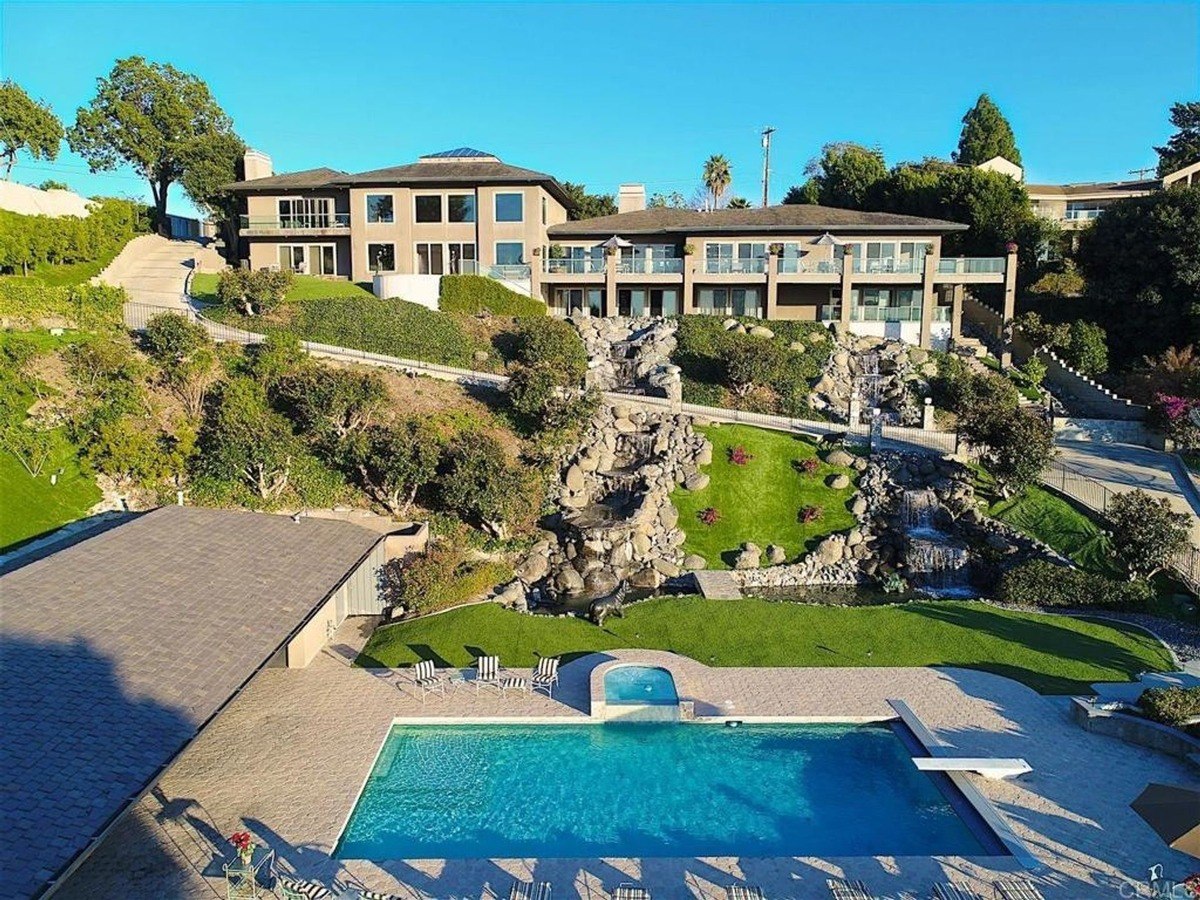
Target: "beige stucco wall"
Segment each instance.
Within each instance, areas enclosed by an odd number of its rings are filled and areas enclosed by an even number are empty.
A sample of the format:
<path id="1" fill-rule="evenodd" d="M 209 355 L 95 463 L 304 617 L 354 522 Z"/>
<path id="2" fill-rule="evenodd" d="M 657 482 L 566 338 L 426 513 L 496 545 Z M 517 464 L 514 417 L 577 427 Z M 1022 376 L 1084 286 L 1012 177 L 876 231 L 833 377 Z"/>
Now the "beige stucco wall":
<path id="1" fill-rule="evenodd" d="M 829 303 L 831 286 L 816 284 L 780 284 L 778 288 L 777 301 L 774 318 L 784 320 L 814 321 L 818 319 L 819 306 Z"/>
<path id="2" fill-rule="evenodd" d="M 379 592 L 380 570 L 388 558 L 385 540 L 381 538 L 365 559 L 361 561 L 338 588 L 331 594 L 287 644 L 286 651 L 287 668 L 302 668 L 307 666 L 325 646 L 331 634 L 344 620 L 348 614 L 377 614 L 383 611 L 383 602 Z"/>

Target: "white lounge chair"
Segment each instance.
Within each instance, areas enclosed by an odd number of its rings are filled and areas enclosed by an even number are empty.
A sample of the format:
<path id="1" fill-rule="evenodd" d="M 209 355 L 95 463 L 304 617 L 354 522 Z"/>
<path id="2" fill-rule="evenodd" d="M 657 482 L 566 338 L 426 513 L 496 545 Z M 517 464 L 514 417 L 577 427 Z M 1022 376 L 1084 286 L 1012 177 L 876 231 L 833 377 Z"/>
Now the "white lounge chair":
<path id="1" fill-rule="evenodd" d="M 728 900 L 765 900 L 763 892 L 760 887 L 752 885 L 734 885 L 728 887 L 727 892 Z"/>
<path id="2" fill-rule="evenodd" d="M 651 900 L 651 894 L 649 890 L 643 887 L 629 883 L 622 883 L 616 889 L 613 895 L 613 900 Z"/>
<path id="3" fill-rule="evenodd" d="M 542 657 L 539 661 L 537 668 L 532 677 L 532 691 L 544 691 L 548 697 L 552 697 L 553 688 L 558 682 L 558 671 L 559 659 L 555 657 Z"/>
<path id="4" fill-rule="evenodd" d="M 283 875 L 278 875 L 276 879 L 276 886 L 285 900 L 325 900 L 333 897 L 333 892 L 325 886 L 315 882 Z"/>
<path id="5" fill-rule="evenodd" d="M 933 890 L 933 900 L 983 900 L 982 896 L 971 888 L 960 883 L 950 882 L 934 883 Z"/>
<path id="6" fill-rule="evenodd" d="M 413 670 L 413 683 L 416 688 L 421 691 L 421 697 L 423 704 L 428 694 L 433 693 L 445 694 L 446 680 L 438 673 L 433 660 L 425 660 L 418 663 Z"/>
<path id="7" fill-rule="evenodd" d="M 534 882 L 514 881 L 509 896 L 509 900 L 551 900 L 551 883 L 546 881 Z"/>
<path id="8" fill-rule="evenodd" d="M 827 879 L 827 884 L 832 900 L 877 900 L 876 896 L 868 891 L 864 883 L 859 880 L 851 880 L 835 878 Z"/>
<path id="9" fill-rule="evenodd" d="M 995 882 L 993 887 L 996 900 L 1044 900 L 1043 896 L 1034 883 L 1025 879 L 1021 880 L 1011 880 Z"/>
<path id="10" fill-rule="evenodd" d="M 529 688 L 527 680 L 518 676 L 509 675 L 500 664 L 499 656 L 483 656 L 476 659 L 477 673 L 475 683 L 477 692 L 484 684 L 496 687 L 503 696 L 508 690 L 519 690 L 528 692 Z"/>

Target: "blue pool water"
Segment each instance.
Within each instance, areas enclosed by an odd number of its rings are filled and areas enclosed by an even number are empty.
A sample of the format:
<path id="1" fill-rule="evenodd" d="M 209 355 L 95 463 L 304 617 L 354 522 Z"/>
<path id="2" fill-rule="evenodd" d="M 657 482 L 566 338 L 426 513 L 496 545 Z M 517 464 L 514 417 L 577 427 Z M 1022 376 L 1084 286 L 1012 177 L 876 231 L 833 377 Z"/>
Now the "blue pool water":
<path id="1" fill-rule="evenodd" d="M 723 856 L 989 855 L 1004 852 L 980 823 L 965 821 L 954 809 L 961 800 L 915 767 L 899 736 L 886 726 L 672 724 L 395 726 L 389 734 L 335 852 L 341 859 L 583 858 L 606 857 Z"/>
<path id="2" fill-rule="evenodd" d="M 676 704 L 678 699 L 672 675 L 665 669 L 654 666 L 618 666 L 608 671 L 604 676 L 605 698 L 608 704 L 624 705 L 629 704 L 668 705 Z"/>

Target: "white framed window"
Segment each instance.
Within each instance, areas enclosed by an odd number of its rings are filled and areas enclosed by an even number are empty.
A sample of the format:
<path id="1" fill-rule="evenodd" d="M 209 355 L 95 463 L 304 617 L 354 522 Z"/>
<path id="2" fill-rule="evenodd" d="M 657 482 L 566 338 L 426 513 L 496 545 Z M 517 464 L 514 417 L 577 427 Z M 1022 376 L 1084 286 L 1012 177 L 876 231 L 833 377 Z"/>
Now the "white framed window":
<path id="1" fill-rule="evenodd" d="M 395 271 L 395 243 L 367 243 L 368 268 L 373 272 L 390 272 Z"/>
<path id="2" fill-rule="evenodd" d="M 448 221 L 456 223 L 471 223 L 476 221 L 476 198 L 474 194 L 450 194 L 447 198 Z"/>
<path id="3" fill-rule="evenodd" d="M 495 247 L 495 265 L 500 266 L 513 266 L 524 265 L 524 242 L 496 242 Z"/>
<path id="4" fill-rule="evenodd" d="M 389 194 L 369 194 L 365 195 L 366 222 L 374 224 L 395 223 L 394 196 Z"/>
<path id="5" fill-rule="evenodd" d="M 441 242 L 434 243 L 420 242 L 415 245 L 416 263 L 415 273 L 425 275 L 444 275 L 444 257 L 443 246 Z"/>
<path id="6" fill-rule="evenodd" d="M 333 201 L 329 198 L 291 197 L 277 200 L 280 228 L 330 228 L 336 223 L 333 211 Z"/>
<path id="7" fill-rule="evenodd" d="M 450 274 L 476 274 L 476 247 L 474 243 L 458 242 L 451 242 L 446 245 L 446 254 Z"/>
<path id="8" fill-rule="evenodd" d="M 279 269 L 299 274 L 330 276 L 336 275 L 336 252 L 334 244 L 279 244 L 278 249 Z"/>
<path id="9" fill-rule="evenodd" d="M 495 198 L 495 222 L 523 222 L 523 193 L 496 193 Z"/>
<path id="10" fill-rule="evenodd" d="M 414 196 L 414 220 L 418 223 L 439 223 L 443 221 L 442 212 L 443 199 L 441 194 L 419 194 Z"/>

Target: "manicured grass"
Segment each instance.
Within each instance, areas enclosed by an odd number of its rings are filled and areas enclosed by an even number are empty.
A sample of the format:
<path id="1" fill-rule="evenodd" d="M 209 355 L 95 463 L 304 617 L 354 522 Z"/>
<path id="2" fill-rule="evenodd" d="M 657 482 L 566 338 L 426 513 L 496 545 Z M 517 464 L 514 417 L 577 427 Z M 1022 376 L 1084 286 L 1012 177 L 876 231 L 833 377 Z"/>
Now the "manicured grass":
<path id="1" fill-rule="evenodd" d="M 292 302 L 333 297 L 374 297 L 370 291 L 356 283 L 340 280 L 330 280 L 312 276 L 296 275 L 286 298 L 286 302 Z M 213 304 L 217 303 L 217 285 L 219 277 L 218 273 L 196 273 L 191 279 L 191 295 L 200 302 Z"/>
<path id="2" fill-rule="evenodd" d="M 683 551 L 704 556 L 710 568 L 730 568 L 739 546 L 749 540 L 764 550 L 769 543 L 784 547 L 790 561 L 815 545 L 817 539 L 854 526 L 854 518 L 845 506 L 853 493 L 856 474 L 851 469 L 830 466 L 821 461 L 815 474 L 802 474 L 793 463 L 818 457 L 814 443 L 798 436 L 740 425 L 719 425 L 700 429 L 713 444 L 713 463 L 703 470 L 710 475 L 710 485 L 699 491 L 676 490 L 671 497 L 680 513 L 680 525 L 687 537 Z M 826 479 L 837 472 L 852 477 L 852 486 L 837 491 L 827 486 Z M 804 525 L 797 518 L 802 507 L 821 506 L 824 513 L 815 521 Z M 730 452 L 739 445 L 754 457 L 747 465 L 737 465 L 730 460 Z M 711 506 L 721 514 L 717 524 L 707 526 L 700 521 L 700 513 Z"/>
<path id="3" fill-rule="evenodd" d="M 1142 671 L 1171 669 L 1170 655 L 1154 638 L 1134 628 L 1057 616 L 1011 612 L 977 602 L 925 602 L 894 606 L 845 608 L 751 600 L 708 600 L 697 597 L 661 597 L 633 605 L 623 618 L 610 618 L 601 629 L 579 619 L 522 615 L 488 603 L 377 629 L 358 659 L 362 666 L 404 666 L 429 658 L 444 666 L 467 667 L 481 654 L 498 654 L 505 665 L 532 667 L 539 656 L 572 655 L 621 648 L 668 649 L 713 666 L 953 666 L 978 669 L 1016 679 L 1042 693 L 1064 694 L 1082 691 L 1095 681 L 1129 681 Z"/>

